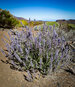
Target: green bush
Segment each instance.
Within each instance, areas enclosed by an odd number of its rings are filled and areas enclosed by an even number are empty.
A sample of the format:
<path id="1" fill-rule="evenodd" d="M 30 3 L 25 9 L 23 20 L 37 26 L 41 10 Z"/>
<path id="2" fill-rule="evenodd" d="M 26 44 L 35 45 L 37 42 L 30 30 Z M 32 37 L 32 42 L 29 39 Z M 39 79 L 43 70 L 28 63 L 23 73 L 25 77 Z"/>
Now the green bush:
<path id="1" fill-rule="evenodd" d="M 10 12 L 9 11 L 0 9 L 0 27 L 5 28 L 12 28 L 16 26 L 19 22 L 15 17 L 14 19 L 14 16 L 10 14 Z"/>

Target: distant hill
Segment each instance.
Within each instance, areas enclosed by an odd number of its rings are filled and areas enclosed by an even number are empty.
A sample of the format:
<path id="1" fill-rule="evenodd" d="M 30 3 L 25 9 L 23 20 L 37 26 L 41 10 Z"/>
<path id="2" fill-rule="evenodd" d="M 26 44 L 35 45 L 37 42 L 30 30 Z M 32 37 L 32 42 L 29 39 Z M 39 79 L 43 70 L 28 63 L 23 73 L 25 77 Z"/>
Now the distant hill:
<path id="1" fill-rule="evenodd" d="M 21 22 L 24 26 L 28 25 L 28 22 L 30 26 L 34 26 L 43 24 L 43 21 L 41 20 L 37 20 L 33 19 L 35 20 L 30 20 L 30 23 L 29 20 L 26 19 L 22 17 L 18 17 L 14 16 L 15 18 L 19 20 L 19 22 Z M 20 24 L 19 26 L 21 26 Z"/>
<path id="2" fill-rule="evenodd" d="M 75 24 L 75 19 L 71 19 L 67 20 L 63 19 L 64 20 L 56 20 L 56 22 L 61 23 L 66 23 L 71 24 Z"/>
<path id="3" fill-rule="evenodd" d="M 19 20 L 24 20 L 28 21 L 28 20 L 22 17 L 19 17 L 13 16 Z"/>
<path id="4" fill-rule="evenodd" d="M 70 19 L 71 20 L 66 21 L 70 24 L 75 24 L 75 20 Z"/>

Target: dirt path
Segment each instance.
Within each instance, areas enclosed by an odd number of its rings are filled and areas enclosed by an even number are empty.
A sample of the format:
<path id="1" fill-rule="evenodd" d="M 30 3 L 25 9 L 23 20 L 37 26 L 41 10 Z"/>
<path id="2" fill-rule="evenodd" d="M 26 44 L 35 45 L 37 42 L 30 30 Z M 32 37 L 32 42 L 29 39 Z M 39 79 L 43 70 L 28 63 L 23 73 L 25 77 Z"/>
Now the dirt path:
<path id="1" fill-rule="evenodd" d="M 5 58 L 3 54 L 2 54 L 0 50 L 0 87 L 75 87 L 75 76 L 72 75 L 68 73 L 63 71 L 58 73 L 54 75 L 47 76 L 46 78 L 39 78 L 39 80 L 37 79 L 32 82 L 27 82 L 24 78 L 23 74 L 27 74 L 24 72 L 22 72 L 14 70 L 11 69 L 9 64 L 4 63 L 1 61 L 5 61 L 8 59 L 6 58 Z M 4 44 L 1 39 L 5 36 L 2 35 L 6 35 L 8 38 L 8 33 L 7 35 L 8 30 L 1 31 L 0 29 L 0 48 L 1 46 L 4 50 L 5 48 Z"/>

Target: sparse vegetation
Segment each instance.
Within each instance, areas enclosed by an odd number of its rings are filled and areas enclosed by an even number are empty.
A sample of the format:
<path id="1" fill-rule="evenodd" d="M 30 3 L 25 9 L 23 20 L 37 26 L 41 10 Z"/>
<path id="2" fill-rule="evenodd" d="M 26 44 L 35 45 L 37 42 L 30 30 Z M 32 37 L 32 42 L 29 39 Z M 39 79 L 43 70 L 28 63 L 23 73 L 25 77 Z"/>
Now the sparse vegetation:
<path id="1" fill-rule="evenodd" d="M 52 25 L 55 25 L 55 27 L 58 27 L 58 23 L 56 22 L 51 22 L 53 21 L 49 22 L 51 21 L 45 23 L 49 26 L 50 25 L 54 26 Z"/>

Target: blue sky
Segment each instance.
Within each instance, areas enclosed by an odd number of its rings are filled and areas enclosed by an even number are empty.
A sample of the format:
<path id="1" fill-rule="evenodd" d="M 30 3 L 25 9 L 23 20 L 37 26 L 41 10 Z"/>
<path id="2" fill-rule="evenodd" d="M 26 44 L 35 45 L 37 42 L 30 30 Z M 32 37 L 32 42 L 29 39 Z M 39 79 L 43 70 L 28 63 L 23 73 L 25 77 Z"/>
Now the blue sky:
<path id="1" fill-rule="evenodd" d="M 75 19 L 75 0 L 0 0 L 0 8 L 9 10 L 12 14 L 19 17 L 23 17 L 27 19 L 31 18 L 33 21 L 33 19 L 42 20 L 49 20 L 64 19 Z"/>

